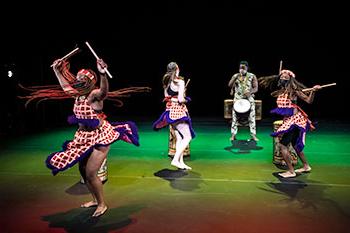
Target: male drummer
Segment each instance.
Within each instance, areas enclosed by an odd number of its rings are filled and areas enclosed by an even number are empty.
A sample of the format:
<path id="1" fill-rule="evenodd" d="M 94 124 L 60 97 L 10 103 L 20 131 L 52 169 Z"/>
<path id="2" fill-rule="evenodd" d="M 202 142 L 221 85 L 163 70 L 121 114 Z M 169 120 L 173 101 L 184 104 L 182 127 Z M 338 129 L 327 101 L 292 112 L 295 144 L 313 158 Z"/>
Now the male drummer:
<path id="1" fill-rule="evenodd" d="M 256 129 L 255 108 L 254 93 L 258 92 L 258 82 L 256 76 L 252 73 L 248 72 L 248 61 L 241 61 L 239 65 L 239 73 L 234 74 L 228 84 L 228 86 L 231 88 L 230 95 L 235 97 L 233 99 L 233 104 L 238 100 L 243 99 L 247 99 L 250 103 L 250 111 L 248 119 L 251 137 L 251 140 L 258 141 L 258 139 L 256 136 Z M 233 107 L 232 109 L 232 120 L 231 133 L 232 135 L 230 139 L 232 141 L 237 139 L 236 135 L 238 131 L 238 127 L 237 116 Z"/>

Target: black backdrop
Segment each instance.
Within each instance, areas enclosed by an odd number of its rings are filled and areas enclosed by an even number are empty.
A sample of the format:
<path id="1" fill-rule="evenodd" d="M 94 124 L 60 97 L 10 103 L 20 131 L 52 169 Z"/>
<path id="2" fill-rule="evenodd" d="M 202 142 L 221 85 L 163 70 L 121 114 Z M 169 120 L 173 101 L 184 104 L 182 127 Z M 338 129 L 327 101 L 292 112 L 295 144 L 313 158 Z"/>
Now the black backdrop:
<path id="1" fill-rule="evenodd" d="M 152 93 L 137 94 L 126 100 L 123 108 L 116 108 L 106 102 L 106 113 L 120 119 L 143 117 L 155 118 L 163 111 L 161 78 L 169 61 L 176 61 L 179 65 L 183 76 L 191 79 L 187 93 L 193 100 L 189 106 L 192 117 L 223 117 L 223 103 L 229 96 L 228 82 L 232 75 L 238 71 L 239 60 L 247 60 L 250 65 L 250 71 L 259 76 L 276 74 L 279 67 L 279 61 L 283 59 L 283 66 L 294 71 L 298 80 L 309 86 L 337 82 L 338 86 L 328 88 L 318 92 L 313 105 L 300 104 L 312 118 L 339 120 L 346 120 L 349 78 L 347 71 L 348 34 L 347 14 L 345 6 L 336 2 L 310 5 L 293 1 L 269 3 L 262 1 L 258 3 L 249 2 L 189 1 L 166 1 L 162 3 L 130 1 L 126 3 L 109 3 L 97 2 L 78 5 L 66 4 L 62 2 L 43 5 L 21 4 L 21 8 L 15 5 L 2 8 L 1 20 L 2 24 L 1 67 L 2 90 L 1 95 L 4 105 L 1 111 L 2 128 L 9 128 L 13 131 L 23 131 L 64 125 L 66 116 L 71 113 L 72 101 L 47 101 L 37 106 L 33 103 L 25 110 L 22 102 L 15 97 L 23 93 L 16 86 L 18 82 L 27 85 L 38 85 L 57 84 L 50 65 L 54 59 L 62 56 L 78 45 L 83 51 L 71 59 L 72 71 L 85 67 L 95 68 L 95 61 L 83 42 L 88 41 L 108 64 L 114 78 L 110 80 L 111 89 L 133 86 L 148 86 L 152 88 Z M 270 117 L 269 110 L 274 107 L 274 100 L 269 95 L 270 91 L 259 89 L 256 99 L 263 99 L 263 117 Z M 12 78 L 6 77 L 9 67 L 15 72 Z M 18 127 L 13 128 L 11 122 Z"/>

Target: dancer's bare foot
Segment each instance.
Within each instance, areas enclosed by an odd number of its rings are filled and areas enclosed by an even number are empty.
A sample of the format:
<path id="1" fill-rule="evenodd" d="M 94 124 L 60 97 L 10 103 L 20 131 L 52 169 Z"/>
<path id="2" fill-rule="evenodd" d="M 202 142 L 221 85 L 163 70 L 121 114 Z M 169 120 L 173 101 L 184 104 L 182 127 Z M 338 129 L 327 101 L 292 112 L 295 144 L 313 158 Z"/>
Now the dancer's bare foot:
<path id="1" fill-rule="evenodd" d="M 295 172 L 285 171 L 287 172 L 279 173 L 278 174 L 278 175 L 284 178 L 291 178 L 296 177 L 296 173 Z"/>
<path id="2" fill-rule="evenodd" d="M 182 162 L 182 167 L 187 170 L 191 170 L 193 169 L 189 166 L 183 163 Z"/>
<path id="3" fill-rule="evenodd" d="M 91 201 L 87 202 L 81 205 L 82 208 L 87 208 L 97 206 L 98 203 L 95 201 Z"/>
<path id="4" fill-rule="evenodd" d="M 180 162 L 172 160 L 171 165 L 176 167 L 180 169 L 185 169 L 185 168 Z"/>
<path id="5" fill-rule="evenodd" d="M 311 171 L 311 167 L 309 166 L 305 166 L 307 167 L 303 167 L 295 170 L 296 173 L 307 173 Z"/>
<path id="6" fill-rule="evenodd" d="M 95 211 L 93 215 L 91 216 L 93 217 L 97 217 L 101 216 L 107 211 L 108 207 L 105 205 L 101 205 L 103 206 L 98 206 Z"/>

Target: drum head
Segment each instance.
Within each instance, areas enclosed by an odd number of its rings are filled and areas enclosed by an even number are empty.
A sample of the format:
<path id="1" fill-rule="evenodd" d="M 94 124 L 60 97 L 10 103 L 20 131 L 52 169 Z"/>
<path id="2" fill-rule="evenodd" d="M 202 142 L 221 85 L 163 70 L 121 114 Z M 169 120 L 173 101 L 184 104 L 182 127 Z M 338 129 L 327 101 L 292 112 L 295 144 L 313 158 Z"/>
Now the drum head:
<path id="1" fill-rule="evenodd" d="M 250 102 L 246 99 L 240 99 L 236 101 L 235 102 L 233 106 L 234 110 L 239 113 L 245 113 L 249 111 L 250 109 Z"/>

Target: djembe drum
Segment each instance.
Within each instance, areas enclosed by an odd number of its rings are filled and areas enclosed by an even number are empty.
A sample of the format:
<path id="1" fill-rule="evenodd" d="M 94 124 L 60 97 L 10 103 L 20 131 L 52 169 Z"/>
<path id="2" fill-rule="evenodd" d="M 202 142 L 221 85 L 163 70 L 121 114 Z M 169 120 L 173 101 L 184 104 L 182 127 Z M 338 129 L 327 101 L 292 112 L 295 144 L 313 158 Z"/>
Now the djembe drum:
<path id="1" fill-rule="evenodd" d="M 238 124 L 241 125 L 247 125 L 251 107 L 249 100 L 245 99 L 239 99 L 235 101 L 233 105 L 233 110 L 235 111 L 237 119 Z"/>
<path id="2" fill-rule="evenodd" d="M 287 165 L 284 159 L 283 158 L 280 147 L 280 143 L 279 142 L 282 136 L 282 135 L 274 137 L 273 138 L 273 164 L 285 166 Z M 288 147 L 291 157 L 291 161 L 294 167 L 298 162 L 298 159 L 297 154 L 291 144 L 289 144 Z M 273 131 L 276 132 L 278 128 L 282 125 L 283 121 L 282 120 L 278 120 L 273 122 Z"/>
<path id="3" fill-rule="evenodd" d="M 105 159 L 102 164 L 99 170 L 98 169 L 97 175 L 102 182 L 103 183 L 105 183 L 106 182 L 108 178 L 107 167 L 107 159 Z M 85 183 L 83 178 L 81 178 L 80 182 L 84 184 Z"/>
<path id="4" fill-rule="evenodd" d="M 224 118 L 227 119 L 232 119 L 232 112 L 234 104 L 233 103 L 233 99 L 225 99 L 224 102 Z M 261 120 L 262 118 L 262 101 L 260 100 L 254 100 L 255 104 L 255 112 L 256 114 L 255 119 L 257 120 Z M 244 104 L 247 101 L 240 101 L 240 103 L 236 103 L 236 108 L 242 106 L 244 110 Z M 242 117 L 248 117 L 249 115 L 249 111 L 248 111 L 244 113 L 237 113 Z M 249 105 L 245 104 L 247 106 Z"/>
<path id="5" fill-rule="evenodd" d="M 169 137 L 168 152 L 168 156 L 172 158 L 175 154 L 176 150 L 176 138 L 175 131 L 172 125 L 169 125 Z M 189 157 L 190 155 L 190 145 L 188 145 L 184 151 L 183 157 Z"/>

